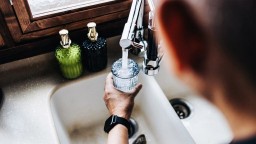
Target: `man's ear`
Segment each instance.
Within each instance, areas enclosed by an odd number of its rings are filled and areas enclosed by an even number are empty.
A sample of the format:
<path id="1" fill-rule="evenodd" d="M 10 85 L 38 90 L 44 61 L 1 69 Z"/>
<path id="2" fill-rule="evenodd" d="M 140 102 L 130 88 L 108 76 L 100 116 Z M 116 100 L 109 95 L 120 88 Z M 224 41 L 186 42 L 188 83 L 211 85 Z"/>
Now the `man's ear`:
<path id="1" fill-rule="evenodd" d="M 202 72 L 206 54 L 206 38 L 204 33 L 202 29 L 199 25 L 192 10 L 190 9 L 188 5 L 181 1 L 165 1 L 159 8 L 158 14 L 159 20 L 159 27 L 161 35 L 167 46 L 169 52 L 172 56 L 175 61 L 176 65 L 175 67 L 176 71 L 181 71 L 188 68 L 198 72 Z"/>

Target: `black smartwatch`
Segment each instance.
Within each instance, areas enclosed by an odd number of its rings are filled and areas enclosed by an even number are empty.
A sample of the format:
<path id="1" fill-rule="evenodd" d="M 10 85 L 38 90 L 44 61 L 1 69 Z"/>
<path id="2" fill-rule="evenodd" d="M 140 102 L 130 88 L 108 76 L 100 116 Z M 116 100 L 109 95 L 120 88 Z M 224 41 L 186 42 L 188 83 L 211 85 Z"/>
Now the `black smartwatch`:
<path id="1" fill-rule="evenodd" d="M 126 119 L 121 117 L 119 117 L 116 115 L 112 115 L 105 121 L 104 130 L 106 133 L 109 133 L 110 130 L 118 124 L 121 124 L 125 126 L 128 130 L 128 133 L 130 137 L 131 131 L 131 126 L 130 122 Z"/>

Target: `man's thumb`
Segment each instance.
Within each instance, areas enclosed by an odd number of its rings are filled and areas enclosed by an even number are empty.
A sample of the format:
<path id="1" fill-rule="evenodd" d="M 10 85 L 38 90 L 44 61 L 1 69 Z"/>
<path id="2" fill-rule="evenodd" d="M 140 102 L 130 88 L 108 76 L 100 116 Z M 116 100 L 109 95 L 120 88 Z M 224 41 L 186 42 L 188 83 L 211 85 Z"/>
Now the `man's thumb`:
<path id="1" fill-rule="evenodd" d="M 137 95 L 142 88 L 142 84 L 140 83 L 138 84 L 137 84 L 132 92 L 134 95 L 134 97 Z"/>

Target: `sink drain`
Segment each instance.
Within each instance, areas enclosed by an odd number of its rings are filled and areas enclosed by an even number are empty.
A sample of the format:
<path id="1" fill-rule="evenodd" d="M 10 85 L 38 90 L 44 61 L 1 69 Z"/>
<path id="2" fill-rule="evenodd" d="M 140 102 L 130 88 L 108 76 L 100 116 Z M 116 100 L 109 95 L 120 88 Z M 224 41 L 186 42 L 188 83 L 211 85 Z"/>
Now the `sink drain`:
<path id="1" fill-rule="evenodd" d="M 191 112 L 190 108 L 187 102 L 181 99 L 172 99 L 168 101 L 170 102 L 170 103 L 174 109 L 180 119 L 184 119 L 190 116 Z"/>
<path id="2" fill-rule="evenodd" d="M 138 131 L 138 123 L 132 118 L 130 118 L 129 123 L 130 121 L 131 131 L 129 135 L 129 139 L 130 138 Z"/>

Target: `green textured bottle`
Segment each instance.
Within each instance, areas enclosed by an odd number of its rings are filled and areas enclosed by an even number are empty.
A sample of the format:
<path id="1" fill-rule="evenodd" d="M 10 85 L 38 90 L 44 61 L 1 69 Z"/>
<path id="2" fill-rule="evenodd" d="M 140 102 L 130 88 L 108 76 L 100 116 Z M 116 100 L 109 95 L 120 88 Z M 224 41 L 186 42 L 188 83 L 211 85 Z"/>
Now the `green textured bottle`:
<path id="1" fill-rule="evenodd" d="M 60 30 L 59 33 L 61 37 L 60 45 L 57 48 L 55 52 L 55 55 L 57 60 L 59 64 L 59 66 L 63 76 L 68 79 L 73 79 L 78 77 L 82 74 L 83 70 L 82 63 L 82 59 L 81 50 L 80 46 L 74 43 L 71 43 L 71 41 L 68 35 L 68 30 L 64 29 L 62 30 Z"/>

